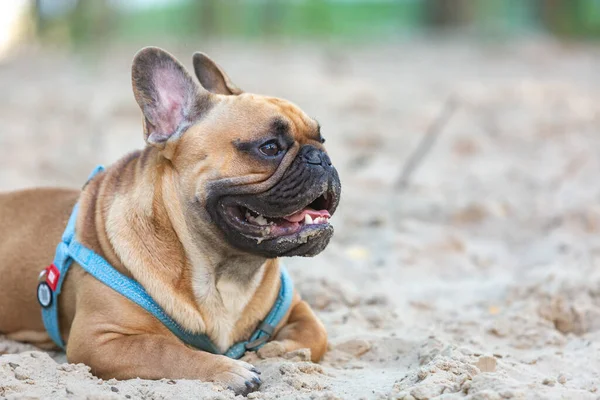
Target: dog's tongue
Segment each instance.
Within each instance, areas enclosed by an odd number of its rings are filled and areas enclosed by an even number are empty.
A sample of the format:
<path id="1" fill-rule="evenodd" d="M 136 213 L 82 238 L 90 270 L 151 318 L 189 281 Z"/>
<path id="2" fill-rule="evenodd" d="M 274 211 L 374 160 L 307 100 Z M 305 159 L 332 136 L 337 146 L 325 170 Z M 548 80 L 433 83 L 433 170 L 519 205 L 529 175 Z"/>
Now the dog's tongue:
<path id="1" fill-rule="evenodd" d="M 283 218 L 288 221 L 293 222 L 299 222 L 305 220 L 305 215 L 309 215 L 313 220 L 319 217 L 323 217 L 330 218 L 330 213 L 326 210 L 322 210 L 318 211 L 310 208 L 306 208 L 296 213 Z"/>

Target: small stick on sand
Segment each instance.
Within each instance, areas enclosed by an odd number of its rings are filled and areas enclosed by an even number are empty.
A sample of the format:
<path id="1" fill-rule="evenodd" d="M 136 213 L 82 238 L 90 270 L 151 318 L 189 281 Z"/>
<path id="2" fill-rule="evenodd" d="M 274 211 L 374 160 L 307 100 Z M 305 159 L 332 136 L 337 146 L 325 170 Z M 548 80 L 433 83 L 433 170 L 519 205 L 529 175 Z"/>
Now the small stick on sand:
<path id="1" fill-rule="evenodd" d="M 408 185 L 411 177 L 414 172 L 422 162 L 431 149 L 436 140 L 458 107 L 458 102 L 455 96 L 450 96 L 445 103 L 440 113 L 430 126 L 414 151 L 409 157 L 404 166 L 401 174 L 395 186 L 396 190 L 401 191 L 405 189 Z"/>

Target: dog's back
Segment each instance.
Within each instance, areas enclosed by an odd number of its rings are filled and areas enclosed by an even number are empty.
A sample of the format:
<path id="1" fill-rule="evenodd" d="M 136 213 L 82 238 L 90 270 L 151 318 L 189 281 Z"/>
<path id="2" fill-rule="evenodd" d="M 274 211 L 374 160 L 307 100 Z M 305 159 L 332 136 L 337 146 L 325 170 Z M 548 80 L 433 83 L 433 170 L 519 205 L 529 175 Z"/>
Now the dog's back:
<path id="1" fill-rule="evenodd" d="M 18 340 L 38 342 L 37 337 L 41 340 L 48 339 L 41 318 L 41 312 L 36 296 L 36 289 L 39 272 L 52 262 L 56 247 L 59 242 L 73 207 L 79 195 L 79 191 L 64 189 L 33 189 L 6 193 L 0 193 L 0 282 L 9 282 L 0 291 L 0 332 Z"/>

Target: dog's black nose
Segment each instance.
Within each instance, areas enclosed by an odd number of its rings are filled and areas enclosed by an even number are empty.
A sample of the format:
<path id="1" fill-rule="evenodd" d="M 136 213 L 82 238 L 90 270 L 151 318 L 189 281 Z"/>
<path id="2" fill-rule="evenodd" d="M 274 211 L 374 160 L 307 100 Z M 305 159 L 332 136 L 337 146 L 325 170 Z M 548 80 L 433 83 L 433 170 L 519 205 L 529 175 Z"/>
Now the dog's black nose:
<path id="1" fill-rule="evenodd" d="M 315 165 L 320 165 L 326 168 L 331 167 L 332 163 L 329 157 L 325 152 L 310 145 L 302 147 L 301 153 L 302 151 L 302 156 L 307 163 Z"/>

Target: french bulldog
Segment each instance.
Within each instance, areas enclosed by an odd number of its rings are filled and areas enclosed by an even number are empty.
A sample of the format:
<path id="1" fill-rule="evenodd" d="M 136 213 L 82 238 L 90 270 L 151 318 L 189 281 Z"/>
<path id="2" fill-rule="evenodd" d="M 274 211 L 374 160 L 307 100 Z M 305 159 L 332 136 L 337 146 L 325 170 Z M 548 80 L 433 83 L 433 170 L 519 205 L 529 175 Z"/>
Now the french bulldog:
<path id="1" fill-rule="evenodd" d="M 279 257 L 318 255 L 327 245 L 334 231 L 328 220 L 338 206 L 341 190 L 339 177 L 326 152 L 319 124 L 287 100 L 242 92 L 216 63 L 203 53 L 195 53 L 192 60 L 197 83 L 171 54 L 150 46 L 137 52 L 132 65 L 133 93 L 142 113 L 145 148 L 127 155 L 88 182 L 82 190 L 38 188 L 0 194 L 0 274 L 4 286 L 0 293 L 0 332 L 7 337 L 48 349 L 56 347 L 45 329 L 35 294 L 40 270 L 51 263 L 74 205 L 80 204 L 76 222 L 76 239 L 109 262 L 120 273 L 137 281 L 174 321 L 189 332 L 206 334 L 221 352 L 240 340 L 246 340 L 272 308 L 281 286 Z M 66 276 L 58 302 L 60 329 L 69 362 L 89 364 L 94 375 L 102 378 L 193 379 L 217 383 L 242 394 L 257 390 L 261 383 L 258 370 L 246 362 L 192 348 L 181 341 L 150 313 L 105 285 L 74 263 Z M 270 340 L 257 353 L 272 356 L 308 347 L 313 361 L 319 361 L 327 349 L 326 329 L 296 291 L 292 303 Z"/>

